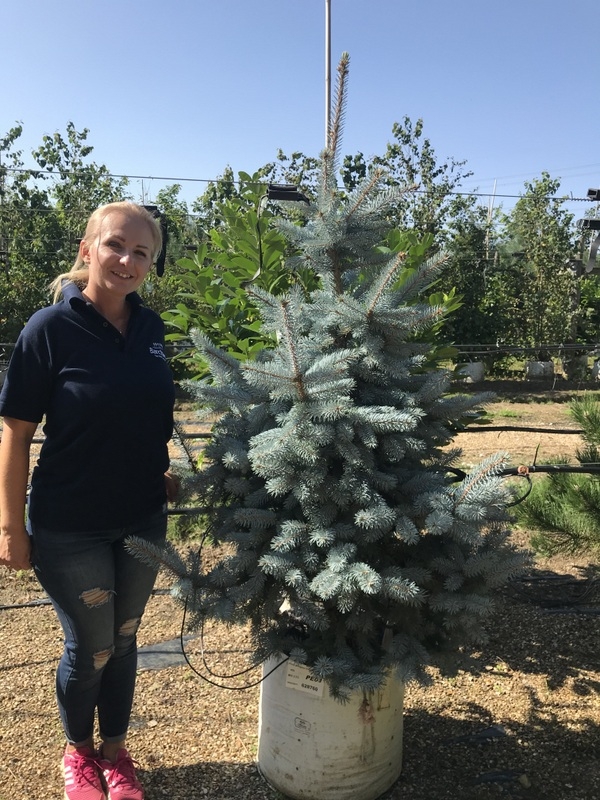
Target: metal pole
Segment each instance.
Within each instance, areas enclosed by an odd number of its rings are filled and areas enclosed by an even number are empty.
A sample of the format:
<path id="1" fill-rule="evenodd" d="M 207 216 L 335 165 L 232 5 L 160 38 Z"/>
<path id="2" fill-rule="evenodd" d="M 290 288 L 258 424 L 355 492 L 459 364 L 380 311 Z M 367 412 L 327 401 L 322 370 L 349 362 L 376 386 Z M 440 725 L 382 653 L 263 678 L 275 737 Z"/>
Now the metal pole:
<path id="1" fill-rule="evenodd" d="M 331 0 L 325 0 L 325 147 L 327 148 L 329 142 L 331 103 Z"/>

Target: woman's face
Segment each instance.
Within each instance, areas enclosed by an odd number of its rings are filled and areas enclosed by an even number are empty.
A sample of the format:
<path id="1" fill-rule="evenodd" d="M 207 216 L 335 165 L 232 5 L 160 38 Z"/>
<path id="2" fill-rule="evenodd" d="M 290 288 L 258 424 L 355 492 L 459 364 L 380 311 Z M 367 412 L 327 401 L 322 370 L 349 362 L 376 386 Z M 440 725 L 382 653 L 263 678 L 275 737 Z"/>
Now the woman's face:
<path id="1" fill-rule="evenodd" d="M 103 293 L 107 292 L 124 296 L 140 287 L 152 264 L 153 249 L 154 243 L 152 233 L 147 223 L 138 217 L 121 211 L 115 211 L 107 214 L 102 221 L 98 235 L 93 242 L 81 241 L 81 256 L 89 268 L 88 289 Z"/>

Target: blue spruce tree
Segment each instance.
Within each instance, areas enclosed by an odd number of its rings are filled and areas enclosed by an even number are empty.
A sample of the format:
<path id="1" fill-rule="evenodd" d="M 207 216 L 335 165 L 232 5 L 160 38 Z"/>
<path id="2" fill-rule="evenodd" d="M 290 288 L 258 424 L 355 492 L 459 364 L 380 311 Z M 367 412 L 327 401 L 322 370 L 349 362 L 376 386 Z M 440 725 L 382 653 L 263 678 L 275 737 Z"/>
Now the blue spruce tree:
<path id="1" fill-rule="evenodd" d="M 264 329 L 276 335 L 277 346 L 242 364 L 197 331 L 193 340 L 211 367 L 208 378 L 187 384 L 201 406 L 217 417 L 196 488 L 207 511 L 210 538 L 227 553 L 207 572 L 170 561 L 197 622 L 208 617 L 230 623 L 251 623 L 256 662 L 281 653 L 310 667 L 341 699 L 354 689 L 374 689 L 390 670 L 396 670 L 404 681 L 418 676 L 436 652 L 482 642 L 493 590 L 521 565 L 522 557 L 507 544 L 507 493 L 498 472 L 504 465 L 503 455 L 491 457 L 460 482 L 449 469 L 458 452 L 448 448 L 457 425 L 476 415 L 484 398 L 449 394 L 450 374 L 429 360 L 432 345 L 425 335 L 442 320 L 444 309 L 418 300 L 439 273 L 443 260 L 425 259 L 424 249 L 407 234 L 404 249 L 391 253 L 381 246 L 389 227 L 385 213 L 398 199 L 398 191 L 382 188 L 385 176 L 374 171 L 347 196 L 340 195 L 335 180 L 348 61 L 342 58 L 329 144 L 322 156 L 318 201 L 303 208 L 304 224 L 281 220 L 280 228 L 298 253 L 286 260 L 288 270 L 310 267 L 320 277 L 320 288 L 307 295 L 298 288 L 278 297 L 256 288 L 247 289 L 261 313 Z"/>

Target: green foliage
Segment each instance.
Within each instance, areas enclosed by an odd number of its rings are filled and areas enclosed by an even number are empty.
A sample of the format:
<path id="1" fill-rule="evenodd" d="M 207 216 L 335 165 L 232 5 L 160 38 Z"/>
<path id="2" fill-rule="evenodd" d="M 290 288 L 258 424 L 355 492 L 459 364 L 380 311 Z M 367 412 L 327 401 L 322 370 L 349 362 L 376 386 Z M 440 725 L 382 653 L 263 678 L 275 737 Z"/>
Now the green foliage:
<path id="1" fill-rule="evenodd" d="M 383 170 L 385 183 L 390 186 L 398 186 L 407 190 L 388 211 L 394 226 L 403 229 L 412 229 L 422 234 L 432 234 L 439 247 L 443 240 L 447 222 L 474 201 L 455 194 L 456 189 L 465 178 L 472 174 L 465 169 L 466 162 L 449 159 L 444 162 L 438 160 L 430 140 L 424 136 L 424 124 L 422 118 L 414 122 L 406 115 L 401 123 L 395 122 L 392 129 L 393 140 L 387 144 L 386 151 L 383 156 L 376 156 L 366 162 L 362 153 L 344 158 L 341 174 L 345 186 L 350 192 L 362 178 L 376 170 Z"/>
<path id="2" fill-rule="evenodd" d="M 600 329 L 600 282 L 597 274 L 589 274 L 581 277 L 579 284 L 579 299 L 577 316 L 576 320 L 577 326 L 576 336 L 578 341 L 589 343 L 597 340 L 598 332 Z"/>
<path id="3" fill-rule="evenodd" d="M 174 544 L 179 544 L 200 539 L 204 528 L 204 525 L 202 520 L 193 515 L 180 514 L 169 517 L 167 531 L 167 535 L 168 541 Z"/>
<path id="4" fill-rule="evenodd" d="M 69 242 L 75 242 L 81 236 L 88 218 L 92 211 L 102 204 L 124 199 L 127 185 L 127 179 L 117 179 L 111 176 L 107 167 L 88 160 L 94 148 L 86 142 L 90 131 L 86 128 L 79 133 L 72 122 L 67 122 L 65 135 L 59 132 L 43 136 L 41 146 L 32 152 L 37 163 L 44 171 L 37 174 L 38 178 L 51 182 L 50 194 L 55 203 L 55 209 L 62 227 L 66 233 Z"/>
<path id="5" fill-rule="evenodd" d="M 525 501 L 516 507 L 519 525 L 534 531 L 531 540 L 532 546 L 544 555 L 587 552 L 596 556 L 600 555 L 600 478 L 597 474 L 552 473 L 534 482 L 531 492 Z M 581 465 L 600 463 L 600 402 L 593 396 L 585 396 L 571 404 L 570 409 L 574 420 L 581 426 L 584 445 L 576 454 Z M 556 463 L 566 463 L 563 459 Z"/>
<path id="6" fill-rule="evenodd" d="M 600 512 L 600 482 L 596 475 L 558 474 L 546 476 L 534 484 L 532 491 L 517 515 L 520 526 L 534 531 L 531 538 L 531 546 L 543 555 L 554 555 L 558 553 L 575 554 L 585 552 L 597 555 L 600 551 L 600 537 L 598 533 L 598 523 Z"/>
<path id="7" fill-rule="evenodd" d="M 75 258 L 78 239 L 89 214 L 100 203 L 122 198 L 125 182 L 110 178 L 107 169 L 87 160 L 93 148 L 85 144 L 88 131 L 77 132 L 72 123 L 68 123 L 65 137 L 59 133 L 44 137 L 42 146 L 32 153 L 38 165 L 47 172 L 25 169 L 21 151 L 17 149 L 23 126 L 16 125 L 0 141 L 0 341 L 14 342 L 25 323 L 34 311 L 49 303 L 48 285 L 55 276 L 70 267 Z"/>
<path id="8" fill-rule="evenodd" d="M 264 175 L 264 179 L 272 183 L 291 184 L 295 185 L 309 197 L 314 198 L 317 187 L 320 163 L 319 159 L 305 155 L 299 151 L 293 152 L 288 156 L 279 148 L 276 161 L 266 164 L 259 172 Z"/>
<path id="9" fill-rule="evenodd" d="M 495 343 L 505 338 L 510 330 L 508 311 L 503 301 L 503 282 L 499 278 L 494 256 L 495 244 L 493 221 L 489 219 L 488 211 L 481 206 L 464 209 L 449 222 L 449 242 L 447 246 L 448 261 L 441 278 L 441 286 L 453 287 L 462 305 L 448 320 L 446 333 L 454 342 L 466 345 Z"/>
<path id="10" fill-rule="evenodd" d="M 560 209 L 560 198 L 548 199 L 559 187 L 547 174 L 526 186 L 524 195 L 510 215 L 488 219 L 488 212 L 475 204 L 475 198 L 456 194 L 468 172 L 463 161 L 439 159 L 421 121 L 405 117 L 394 125 L 385 153 L 367 158 L 361 152 L 339 159 L 331 177 L 341 197 L 350 196 L 360 182 L 374 176 L 382 187 L 417 188 L 399 194 L 386 210 L 386 223 L 402 232 L 412 230 L 424 243 L 432 235 L 429 253 L 443 250 L 447 257 L 431 298 L 456 307 L 436 341 L 441 346 L 443 337 L 457 344 L 486 344 L 534 346 L 565 341 L 594 341 L 599 322 L 598 277 L 586 274 L 578 281 L 565 264 L 575 256 L 571 218 Z M 256 310 L 243 294 L 243 286 L 254 277 L 260 260 L 250 211 L 259 214 L 265 237 L 276 236 L 272 208 L 261 202 L 268 182 L 295 183 L 314 201 L 319 191 L 321 161 L 297 151 L 287 155 L 280 150 L 276 158 L 252 174 L 240 173 L 241 183 L 228 166 L 194 203 L 192 218 L 176 184 L 159 192 L 154 201 L 166 213 L 170 237 L 165 276 L 159 281 L 151 275 L 142 290 L 143 301 L 160 313 L 169 308 L 175 338 L 184 337 L 195 324 L 210 333 L 214 341 L 239 350 L 240 357 L 255 353 L 266 343 L 256 331 L 242 329 L 246 305 L 251 326 L 257 321 Z M 106 166 L 93 162 L 88 129 L 78 131 L 70 121 L 64 131 L 45 136 L 33 153 L 37 168 L 26 171 L 18 143 L 22 128 L 17 124 L 0 141 L 0 339 L 14 340 L 31 313 L 48 302 L 46 284 L 72 264 L 85 219 L 98 204 L 127 197 L 127 181 L 113 178 Z M 273 276 L 279 281 L 275 295 L 297 281 L 311 288 L 310 265 L 303 272 L 278 276 L 278 267 L 268 267 L 266 278 L 258 276 L 256 284 L 267 290 Z M 205 301 L 189 273 L 213 269 L 211 295 Z M 297 204 L 279 207 L 277 217 L 300 225 Z M 252 261 L 252 265 L 219 266 L 219 261 L 236 256 Z M 207 257 L 190 256 L 202 243 L 207 245 Z M 222 278 L 226 271 L 235 285 L 227 287 Z M 237 250 L 236 237 L 251 251 Z M 203 362 L 190 365 L 192 370 L 204 370 Z M 280 260 L 279 244 L 272 243 Z M 217 234 L 231 238 L 219 242 Z"/>
<path id="11" fill-rule="evenodd" d="M 218 209 L 220 205 L 228 201 L 234 202 L 240 199 L 240 195 L 232 168 L 227 166 L 222 175 L 218 177 L 216 181 L 211 181 L 203 194 L 192 203 L 192 211 L 198 216 L 198 227 L 199 239 L 202 241 L 208 238 L 210 230 L 218 226 Z"/>
<path id="12" fill-rule="evenodd" d="M 260 176 L 240 172 L 240 194 L 215 204 L 219 224 L 209 232 L 209 242 L 200 244 L 193 258 L 182 258 L 177 262 L 180 272 L 173 278 L 178 288 L 178 304 L 161 315 L 167 324 L 176 331 L 167 335 L 168 342 L 186 342 L 194 329 L 202 331 L 214 343 L 238 359 L 253 358 L 264 349 L 275 346 L 275 335 L 263 332 L 256 304 L 249 295 L 248 288 L 251 284 L 278 296 L 296 283 L 308 291 L 317 283 L 310 268 L 301 268 L 293 272 L 285 267 L 284 257 L 287 247 L 286 239 L 273 227 L 273 213 L 265 204 L 264 187 L 261 188 Z M 200 376 L 206 373 L 206 361 L 197 349 L 187 349 L 180 356 L 193 375 Z"/>
<path id="13" fill-rule="evenodd" d="M 422 118 L 414 122 L 406 115 L 402 121 L 394 123 L 392 130 L 392 140 L 388 142 L 384 154 L 366 158 L 362 152 L 343 157 L 339 171 L 342 184 L 340 192 L 350 193 L 369 175 L 380 171 L 383 184 L 408 190 L 398 195 L 396 202 L 387 208 L 390 226 L 402 230 L 412 230 L 422 236 L 431 234 L 438 247 L 444 243 L 449 222 L 473 204 L 473 199 L 454 194 L 463 180 L 471 174 L 465 167 L 466 162 L 450 158 L 444 161 L 439 161 L 429 138 L 424 135 L 424 124 Z M 321 161 L 294 151 L 289 157 L 280 150 L 276 161 L 267 164 L 258 171 L 269 182 L 296 184 L 312 200 L 316 199 L 321 172 Z"/>
<path id="14" fill-rule="evenodd" d="M 548 361 L 550 357 L 543 345 L 575 341 L 578 298 L 577 278 L 569 265 L 576 250 L 571 215 L 561 208 L 562 198 L 553 197 L 561 184 L 544 171 L 541 178 L 525 184 L 526 191 L 506 219 L 506 239 L 501 250 L 501 259 L 504 263 L 502 278 L 505 286 L 504 294 L 514 298 L 511 307 L 507 309 L 512 320 L 513 344 L 536 348 L 535 358 Z"/>
<path id="15" fill-rule="evenodd" d="M 31 185 L 30 174 L 24 170 L 21 151 L 15 148 L 22 133 L 22 125 L 16 125 L 0 141 L 0 340 L 7 342 L 15 341 L 31 312 L 47 302 L 47 285 L 53 275 L 49 267 L 55 257 L 53 250 L 60 250 L 62 243 L 60 226 L 54 213 L 48 193 L 44 190 Z"/>
<path id="16" fill-rule="evenodd" d="M 577 451 L 578 460 L 583 463 L 594 463 L 599 461 L 597 448 L 600 448 L 600 403 L 595 395 L 586 395 L 581 398 L 572 402 L 570 409 L 570 413 L 574 420 L 582 429 L 582 437 L 584 441 L 584 448 Z"/>

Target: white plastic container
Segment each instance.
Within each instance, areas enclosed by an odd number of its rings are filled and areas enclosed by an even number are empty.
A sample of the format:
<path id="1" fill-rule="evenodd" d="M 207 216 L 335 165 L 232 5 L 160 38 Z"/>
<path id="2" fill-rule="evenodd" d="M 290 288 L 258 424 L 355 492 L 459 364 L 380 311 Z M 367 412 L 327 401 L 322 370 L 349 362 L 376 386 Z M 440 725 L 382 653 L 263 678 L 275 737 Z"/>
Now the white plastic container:
<path id="1" fill-rule="evenodd" d="M 469 362 L 457 365 L 456 372 L 459 378 L 463 380 L 467 383 L 477 383 L 483 381 L 485 374 L 485 370 L 483 362 L 474 361 L 476 362 Z"/>
<path id="2" fill-rule="evenodd" d="M 402 745 L 404 684 L 391 677 L 380 690 L 368 693 L 356 692 L 348 703 L 342 704 L 330 696 L 328 686 L 301 665 L 288 661 L 264 679 L 261 685 L 259 722 L 258 767 L 262 775 L 271 786 L 293 800 L 374 800 L 390 788 L 400 775 L 402 764 Z M 282 659 L 272 659 L 263 664 L 263 677 L 267 675 Z"/>
<path id="3" fill-rule="evenodd" d="M 525 377 L 529 380 L 533 380 L 552 379 L 554 375 L 554 363 L 551 361 L 528 361 L 525 365 Z"/>

